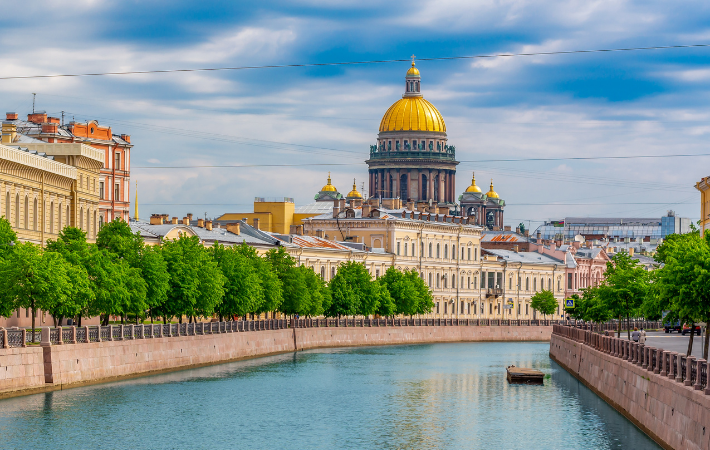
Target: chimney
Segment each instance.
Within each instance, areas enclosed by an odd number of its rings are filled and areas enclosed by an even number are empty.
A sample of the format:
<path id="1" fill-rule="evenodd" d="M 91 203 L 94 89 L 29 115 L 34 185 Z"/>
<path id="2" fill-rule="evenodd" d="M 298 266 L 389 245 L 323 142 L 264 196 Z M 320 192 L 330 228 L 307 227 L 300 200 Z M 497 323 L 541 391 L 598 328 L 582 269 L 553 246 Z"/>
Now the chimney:
<path id="1" fill-rule="evenodd" d="M 153 225 L 159 225 L 163 224 L 163 219 L 162 215 L 158 214 L 152 214 L 150 218 L 150 224 Z"/>
<path id="2" fill-rule="evenodd" d="M 254 218 L 253 221 L 253 227 L 258 230 L 260 230 L 260 219 L 256 218 Z"/>
<path id="3" fill-rule="evenodd" d="M 551 250 L 554 251 L 555 251 L 557 247 L 556 242 L 552 241 L 551 240 L 549 245 Z"/>
<path id="4" fill-rule="evenodd" d="M 519 234 L 520 234 L 520 227 L 516 227 L 515 230 L 516 233 Z"/>
<path id="5" fill-rule="evenodd" d="M 437 214 L 438 210 L 438 208 L 436 204 L 432 204 L 432 206 L 430 206 L 427 208 L 429 213 L 432 214 Z"/>
<path id="6" fill-rule="evenodd" d="M 15 123 L 3 121 L 2 126 L 2 144 L 9 144 L 13 143 L 16 137 L 16 127 Z"/>
<path id="7" fill-rule="evenodd" d="M 629 256 L 632 257 L 634 256 L 635 249 L 633 247 L 629 247 L 628 252 Z"/>
<path id="8" fill-rule="evenodd" d="M 363 202 L 362 199 L 352 199 L 350 202 L 351 207 L 353 208 L 357 208 L 361 207 Z"/>
<path id="9" fill-rule="evenodd" d="M 337 218 L 338 217 L 340 212 L 340 208 L 338 202 L 336 201 L 333 208 L 333 218 Z M 293 234 L 292 232 L 291 234 Z"/>
<path id="10" fill-rule="evenodd" d="M 240 235 L 240 228 L 241 222 L 238 222 L 234 223 L 228 223 L 226 226 L 227 231 L 236 235 Z"/>
<path id="11" fill-rule="evenodd" d="M 443 214 L 445 215 L 449 213 L 449 207 L 445 206 L 442 206 L 438 208 L 438 210 L 439 214 Z"/>
<path id="12" fill-rule="evenodd" d="M 123 140 L 128 143 L 130 143 L 130 135 L 122 134 L 121 133 L 120 138 Z"/>
<path id="13" fill-rule="evenodd" d="M 211 220 L 207 220 L 205 223 L 205 229 L 209 231 L 211 231 L 213 227 L 212 226 L 212 222 Z"/>
<path id="14" fill-rule="evenodd" d="M 544 244 L 542 242 L 538 241 L 537 244 L 537 249 L 538 253 L 543 254 L 544 254 Z"/>
<path id="15" fill-rule="evenodd" d="M 18 115 L 16 112 L 7 112 L 6 115 L 6 120 L 10 121 L 11 120 L 17 120 L 19 116 Z"/>
<path id="16" fill-rule="evenodd" d="M 427 203 L 423 201 L 419 201 L 421 202 L 417 202 L 416 207 L 418 212 L 419 210 L 420 214 L 422 212 L 426 212 L 427 208 Z"/>
<path id="17" fill-rule="evenodd" d="M 324 230 L 320 229 L 319 229 L 315 231 L 315 236 L 319 238 L 324 238 L 325 236 Z"/>
<path id="18" fill-rule="evenodd" d="M 57 133 L 58 126 L 57 124 L 46 122 L 48 123 L 43 123 L 41 126 L 41 130 L 42 134 L 53 134 Z"/>
<path id="19" fill-rule="evenodd" d="M 178 218 L 174 216 L 175 217 L 172 217 L 171 223 L 174 224 L 178 224 Z"/>
<path id="20" fill-rule="evenodd" d="M 511 231 L 511 226 L 504 226 L 504 231 Z"/>
<path id="21" fill-rule="evenodd" d="M 362 217 L 364 218 L 369 217 L 371 212 L 372 206 L 369 204 L 363 204 L 362 209 Z"/>
<path id="22" fill-rule="evenodd" d="M 516 243 L 516 245 L 514 245 L 514 251 L 517 253 L 519 253 L 519 247 Z"/>
<path id="23" fill-rule="evenodd" d="M 525 235 L 523 236 L 529 237 L 529 230 L 526 229 L 523 234 Z"/>
<path id="24" fill-rule="evenodd" d="M 197 226 L 203 228 L 205 226 L 204 219 L 200 218 L 197 221 Z"/>
<path id="25" fill-rule="evenodd" d="M 572 244 L 573 248 L 578 249 L 581 247 L 581 243 L 577 241 L 576 241 L 572 242 Z"/>
<path id="26" fill-rule="evenodd" d="M 414 211 L 415 209 L 415 202 L 413 201 L 408 201 L 406 204 L 406 209 L 410 211 Z"/>
<path id="27" fill-rule="evenodd" d="M 189 221 L 188 217 L 184 217 L 182 220 L 182 224 L 184 225 L 188 225 L 190 224 Z"/>
<path id="28" fill-rule="evenodd" d="M 28 122 L 31 122 L 37 124 L 41 124 L 47 122 L 47 116 L 46 112 L 42 111 L 38 111 L 38 112 L 30 114 L 28 114 Z"/>
<path id="29" fill-rule="evenodd" d="M 188 220 L 191 221 L 192 221 L 193 217 L 193 214 L 192 213 L 188 213 L 187 216 Z"/>

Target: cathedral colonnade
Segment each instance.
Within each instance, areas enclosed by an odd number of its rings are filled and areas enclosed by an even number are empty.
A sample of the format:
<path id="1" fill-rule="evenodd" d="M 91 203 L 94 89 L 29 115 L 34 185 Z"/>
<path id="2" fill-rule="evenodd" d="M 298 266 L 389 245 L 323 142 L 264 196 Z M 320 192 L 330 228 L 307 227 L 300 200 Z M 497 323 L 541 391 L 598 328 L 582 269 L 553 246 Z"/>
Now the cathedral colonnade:
<path id="1" fill-rule="evenodd" d="M 417 201 L 427 201 L 431 200 L 435 202 L 450 203 L 456 203 L 455 178 L 455 170 L 449 169 L 403 168 L 371 168 L 369 174 L 370 197 L 383 198 L 400 198 L 404 201 L 411 199 Z"/>

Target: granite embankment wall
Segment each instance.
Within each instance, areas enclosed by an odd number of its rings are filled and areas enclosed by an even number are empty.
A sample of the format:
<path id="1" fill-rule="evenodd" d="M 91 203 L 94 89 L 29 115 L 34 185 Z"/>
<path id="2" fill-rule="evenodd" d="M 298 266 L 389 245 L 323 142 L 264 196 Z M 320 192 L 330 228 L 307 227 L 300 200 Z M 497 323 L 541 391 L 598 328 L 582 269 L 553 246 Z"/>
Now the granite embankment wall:
<path id="1" fill-rule="evenodd" d="M 710 397 L 702 391 L 668 377 L 665 368 L 659 373 L 655 373 L 642 365 L 638 365 L 618 356 L 619 346 L 614 346 L 618 339 L 610 337 L 605 337 L 598 349 L 572 338 L 553 334 L 550 343 L 550 354 L 552 358 L 650 436 L 663 447 L 669 449 L 710 449 Z M 657 364 L 653 368 L 661 368 Z"/>
<path id="2" fill-rule="evenodd" d="M 27 394 L 168 371 L 184 369 L 254 357 L 317 348 L 449 342 L 504 341 L 549 341 L 553 326 L 389 326 L 385 327 L 346 327 L 296 328 L 189 336 L 53 345 L 40 347 L 6 348 L 0 349 L 0 397 L 4 397 Z"/>

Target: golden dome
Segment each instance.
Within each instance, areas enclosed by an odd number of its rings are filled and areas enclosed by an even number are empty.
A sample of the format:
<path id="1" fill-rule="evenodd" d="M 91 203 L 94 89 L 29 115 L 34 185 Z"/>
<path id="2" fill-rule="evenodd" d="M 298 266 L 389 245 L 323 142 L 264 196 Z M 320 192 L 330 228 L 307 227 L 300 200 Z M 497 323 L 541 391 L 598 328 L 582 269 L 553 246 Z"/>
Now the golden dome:
<path id="1" fill-rule="evenodd" d="M 407 71 L 406 76 L 420 76 L 420 72 L 419 71 L 415 66 L 415 65 L 414 61 L 413 61 L 410 69 Z"/>
<path id="2" fill-rule="evenodd" d="M 337 189 L 331 184 L 331 180 L 330 171 L 329 173 L 327 183 L 321 190 L 322 193 L 324 191 L 329 192 L 337 192 Z"/>
<path id="3" fill-rule="evenodd" d="M 475 174 L 473 174 L 472 179 L 471 185 L 464 191 L 467 192 L 476 193 L 480 193 L 482 192 L 480 188 L 476 185 L 475 178 Z"/>
<path id="4" fill-rule="evenodd" d="M 443 117 L 433 105 L 422 97 L 418 96 L 416 97 L 406 97 L 399 100 L 392 105 L 387 111 L 383 117 L 379 129 L 380 132 L 393 131 L 423 131 L 446 132 L 446 128 Z"/>
<path id="5" fill-rule="evenodd" d="M 355 180 L 354 178 L 353 183 L 353 190 L 348 193 L 347 198 L 362 198 L 362 196 L 357 190 Z"/>
<path id="6" fill-rule="evenodd" d="M 499 195 L 495 192 L 493 188 L 493 183 L 491 179 L 490 189 L 488 193 L 485 195 L 490 198 L 499 198 Z"/>

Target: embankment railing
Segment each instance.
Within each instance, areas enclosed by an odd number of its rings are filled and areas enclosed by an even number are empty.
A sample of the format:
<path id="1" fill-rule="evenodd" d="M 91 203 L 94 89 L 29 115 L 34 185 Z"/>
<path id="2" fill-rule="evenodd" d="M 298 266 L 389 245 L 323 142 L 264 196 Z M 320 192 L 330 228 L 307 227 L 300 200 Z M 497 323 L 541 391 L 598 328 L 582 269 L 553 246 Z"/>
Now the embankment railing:
<path id="1" fill-rule="evenodd" d="M 577 328 L 563 324 L 553 324 L 553 334 L 565 337 L 593 348 L 620 360 L 625 363 L 638 366 L 642 369 L 662 377 L 666 377 L 686 386 L 691 386 L 696 390 L 702 390 L 705 395 L 710 395 L 710 388 L 708 384 L 708 362 L 704 359 L 654 347 L 610 335 L 600 334 L 587 329 Z"/>

